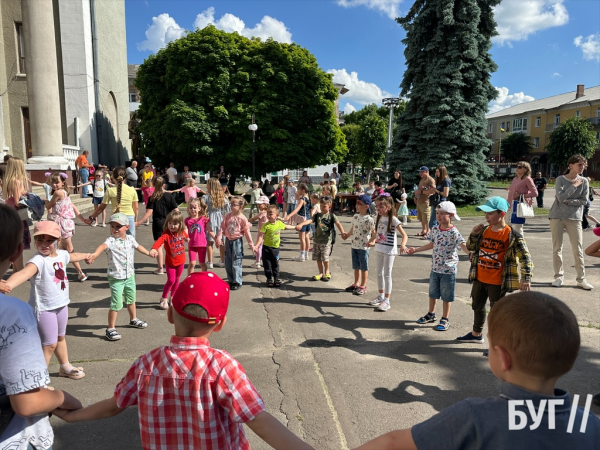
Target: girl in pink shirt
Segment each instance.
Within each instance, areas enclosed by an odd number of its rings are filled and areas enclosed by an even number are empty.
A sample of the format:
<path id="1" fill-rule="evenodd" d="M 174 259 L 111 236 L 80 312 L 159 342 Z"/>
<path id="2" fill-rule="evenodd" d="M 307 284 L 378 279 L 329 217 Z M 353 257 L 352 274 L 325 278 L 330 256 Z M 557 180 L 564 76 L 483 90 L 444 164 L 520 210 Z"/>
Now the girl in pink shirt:
<path id="1" fill-rule="evenodd" d="M 214 239 L 214 234 L 210 226 L 210 221 L 207 212 L 207 206 L 202 199 L 193 198 L 187 203 L 188 216 L 184 221 L 186 227 L 187 227 L 189 239 L 188 248 L 189 261 L 188 266 L 188 276 L 194 272 L 197 257 L 202 271 L 207 271 L 206 261 L 207 242 L 206 235 L 207 231 Z"/>
<path id="2" fill-rule="evenodd" d="M 178 190 L 172 192 L 177 192 L 179 191 L 183 193 L 185 197 L 185 202 L 187 203 L 193 198 L 197 198 L 197 193 L 200 192 L 203 194 L 207 194 L 203 190 L 196 186 L 195 185 L 195 181 L 192 177 L 187 180 L 186 186 Z"/>

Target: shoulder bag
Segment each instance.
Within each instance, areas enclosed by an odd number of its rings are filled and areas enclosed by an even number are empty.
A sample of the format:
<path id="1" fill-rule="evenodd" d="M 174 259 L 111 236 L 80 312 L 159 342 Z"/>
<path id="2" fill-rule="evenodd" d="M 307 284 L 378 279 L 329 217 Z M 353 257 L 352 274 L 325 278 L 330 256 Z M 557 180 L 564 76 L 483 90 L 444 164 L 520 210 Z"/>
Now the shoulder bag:
<path id="1" fill-rule="evenodd" d="M 534 213 L 533 206 L 529 205 L 525 200 L 523 195 L 521 195 L 519 201 L 517 208 L 517 217 L 522 218 L 530 218 L 534 217 Z"/>

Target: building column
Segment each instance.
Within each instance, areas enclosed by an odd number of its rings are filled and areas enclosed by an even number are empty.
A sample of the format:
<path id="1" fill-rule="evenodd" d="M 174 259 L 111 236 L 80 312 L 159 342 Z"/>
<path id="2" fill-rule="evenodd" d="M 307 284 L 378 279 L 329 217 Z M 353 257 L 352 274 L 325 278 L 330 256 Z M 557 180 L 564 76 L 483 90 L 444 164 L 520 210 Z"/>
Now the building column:
<path id="1" fill-rule="evenodd" d="M 43 168 L 66 168 L 67 161 L 63 156 L 60 106 L 55 32 L 53 14 L 53 1 L 21 0 L 25 54 L 26 62 L 26 74 L 32 150 L 32 157 L 27 160 L 30 169 Z"/>

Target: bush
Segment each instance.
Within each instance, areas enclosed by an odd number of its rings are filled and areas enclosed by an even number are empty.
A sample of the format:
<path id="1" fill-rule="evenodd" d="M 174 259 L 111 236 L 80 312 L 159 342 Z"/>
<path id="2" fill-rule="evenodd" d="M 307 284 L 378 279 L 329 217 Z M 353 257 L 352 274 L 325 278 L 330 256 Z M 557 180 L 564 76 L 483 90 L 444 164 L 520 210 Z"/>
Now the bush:
<path id="1" fill-rule="evenodd" d="M 338 188 L 339 191 L 352 188 L 352 178 L 350 174 L 344 173 L 342 174 L 341 175 L 340 182 Z"/>

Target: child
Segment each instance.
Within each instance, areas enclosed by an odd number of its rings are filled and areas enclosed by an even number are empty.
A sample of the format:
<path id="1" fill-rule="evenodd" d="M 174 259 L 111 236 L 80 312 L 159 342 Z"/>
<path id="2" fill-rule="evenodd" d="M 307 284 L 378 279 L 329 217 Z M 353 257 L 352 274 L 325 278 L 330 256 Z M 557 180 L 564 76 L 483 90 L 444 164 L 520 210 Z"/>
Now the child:
<path id="1" fill-rule="evenodd" d="M 264 196 L 260 196 L 256 201 L 258 211 L 257 215 L 249 219 L 250 223 L 258 222 L 258 229 L 257 240 L 260 233 L 262 226 L 268 221 L 267 214 L 267 210 L 269 206 L 269 201 L 268 197 Z M 261 268 L 262 245 L 257 244 L 255 254 L 256 252 L 256 261 L 250 267 L 257 268 Z"/>
<path id="2" fill-rule="evenodd" d="M 220 332 L 225 325 L 230 293 L 227 284 L 211 272 L 193 273 L 181 283 L 168 310 L 168 320 L 176 329 L 169 346 L 157 348 L 137 359 L 109 398 L 73 413 L 56 409 L 55 414 L 68 422 L 92 420 L 114 416 L 131 406 L 138 406 L 139 423 L 143 448 L 178 449 L 232 449 L 249 450 L 250 446 L 243 429 L 243 422 L 274 449 L 305 450 L 312 449 L 267 412 L 262 399 L 248 378 L 242 366 L 225 351 L 211 348 L 208 340 L 213 332 Z"/>
<path id="3" fill-rule="evenodd" d="M 188 178 L 186 182 L 186 186 L 179 189 L 172 191 L 168 191 L 173 193 L 177 192 L 181 192 L 184 194 L 185 202 L 188 203 L 191 198 L 197 198 L 197 193 L 202 193 L 203 195 L 207 194 L 204 191 L 195 185 L 195 180 L 192 178 Z"/>
<path id="4" fill-rule="evenodd" d="M 287 188 L 289 183 L 290 177 L 289 175 L 285 175 L 283 178 L 283 186 L 284 190 L 283 197 L 284 204 L 283 209 L 283 214 L 287 213 L 288 201 L 288 192 Z"/>
<path id="5" fill-rule="evenodd" d="M 51 175 L 50 180 L 52 183 L 52 197 L 50 201 L 44 201 L 48 210 L 48 220 L 54 221 L 59 225 L 61 233 L 61 239 L 59 243 L 60 249 L 66 250 L 71 254 L 74 250 L 71 239 L 75 230 L 75 225 L 72 219 L 77 216 L 85 225 L 86 221 L 71 201 L 69 196 L 67 180 L 67 174 L 55 172 Z M 87 279 L 87 275 L 83 272 L 77 260 L 70 260 L 77 271 L 79 281 L 83 282 Z"/>
<path id="6" fill-rule="evenodd" d="M 179 284 L 180 278 L 184 268 L 185 262 L 185 241 L 190 239 L 185 228 L 182 214 L 177 209 L 169 213 L 165 220 L 163 233 L 153 245 L 149 255 L 155 258 L 158 254 L 158 249 L 164 245 L 165 259 L 165 266 L 167 278 L 159 303 L 160 309 L 167 309 L 169 300 L 174 294 Z"/>
<path id="7" fill-rule="evenodd" d="M 383 312 L 390 309 L 390 299 L 392 288 L 392 272 L 395 256 L 398 255 L 396 231 L 402 236 L 400 255 L 406 253 L 407 234 L 403 229 L 399 220 L 394 214 L 394 208 L 393 201 L 389 193 L 376 198 L 376 204 L 377 216 L 375 224 L 376 232 L 371 239 L 368 246 L 375 246 L 378 266 L 377 270 L 379 295 L 374 299 L 369 302 L 369 304 L 377 307 L 376 309 Z"/>
<path id="8" fill-rule="evenodd" d="M 285 193 L 284 184 L 282 180 L 278 185 L 278 187 L 275 191 L 276 201 L 276 203 L 279 209 L 279 212 L 282 213 L 284 208 L 284 191 Z"/>
<path id="9" fill-rule="evenodd" d="M 451 224 L 451 220 L 461 220 L 456 213 L 456 206 L 451 202 L 445 201 L 436 205 L 436 218 L 438 225 L 433 227 L 426 237 L 431 242 L 418 248 L 409 248 L 408 254 L 429 250 L 433 249 L 429 288 L 429 309 L 426 315 L 417 320 L 418 324 L 435 323 L 437 319 L 435 313 L 437 298 L 443 300 L 443 311 L 441 320 L 435 329 L 439 331 L 446 331 L 450 325 L 449 319 L 450 307 L 455 298 L 455 288 L 458 259 L 457 249 L 461 248 L 465 253 L 469 253 L 465 244 L 465 240 L 455 226 Z"/>
<path id="10" fill-rule="evenodd" d="M 95 213 L 99 208 L 102 203 L 106 190 L 106 189 L 110 184 L 105 180 L 103 171 L 99 168 L 94 174 L 94 176 L 86 183 L 77 185 L 78 188 L 89 185 L 93 186 L 93 195 L 92 202 L 94 206 Z M 105 221 L 106 217 L 106 212 L 104 208 L 102 211 L 102 222 L 101 226 L 106 227 Z M 90 225 L 94 227 L 98 226 L 98 220 L 97 215 L 95 221 Z"/>
<path id="11" fill-rule="evenodd" d="M 129 225 L 129 218 L 124 213 L 115 213 L 110 218 L 110 226 L 111 236 L 102 244 L 96 250 L 86 261 L 90 265 L 102 252 L 106 252 L 108 262 L 107 273 L 111 294 L 110 308 L 108 314 L 108 326 L 104 333 L 107 340 L 114 341 L 121 339 L 121 335 L 117 331 L 115 325 L 118 312 L 123 308 L 123 295 L 130 318 L 129 326 L 142 329 L 147 327 L 147 323 L 137 318 L 136 313 L 136 287 L 134 265 L 134 249 L 145 255 L 155 257 L 146 249 L 137 243 L 134 237 L 127 233 Z"/>
<path id="12" fill-rule="evenodd" d="M 288 219 L 293 220 L 297 223 L 310 220 L 310 201 L 308 195 L 308 187 L 303 183 L 299 183 L 296 194 L 296 204 L 293 210 L 289 213 L 284 215 L 283 221 Z M 308 260 L 308 253 L 310 246 L 310 241 L 309 234 L 310 228 L 310 224 L 303 226 L 298 233 L 300 242 L 300 255 L 294 258 L 294 261 L 298 261 L 302 262 Z"/>
<path id="13" fill-rule="evenodd" d="M 219 181 L 215 178 L 210 178 L 207 183 L 207 194 L 204 198 L 209 216 L 211 230 L 217 232 L 220 228 L 224 215 L 230 212 L 230 203 L 224 195 Z M 207 235 L 207 270 L 213 269 L 213 247 L 215 242 L 212 236 Z M 219 262 L 214 264 L 218 267 L 224 267 L 225 251 L 223 247 L 219 248 L 220 258 Z"/>
<path id="14" fill-rule="evenodd" d="M 488 337 L 490 344 L 489 364 L 493 374 L 502 381 L 501 395 L 487 398 L 467 398 L 443 410 L 429 419 L 408 429 L 392 431 L 361 446 L 355 450 L 392 450 L 433 448 L 432 437 L 443 436 L 447 444 L 443 448 L 554 449 L 596 449 L 600 440 L 600 419 L 588 410 L 590 406 L 573 408 L 568 392 L 555 388 L 558 378 L 570 371 L 577 357 L 580 346 L 580 332 L 576 317 L 567 305 L 552 296 L 538 292 L 522 292 L 501 299 L 489 313 Z M 521 423 L 522 428 L 510 429 L 512 408 L 518 415 L 516 423 Z M 525 419 L 535 411 L 540 411 L 534 426 Z M 585 433 L 579 430 L 586 424 Z M 568 431 L 575 423 L 573 432 Z M 561 406 L 553 407 L 557 403 Z"/>
<path id="15" fill-rule="evenodd" d="M 66 392 L 58 389 L 46 389 L 50 383 L 48 369 L 40 343 L 37 321 L 33 309 L 24 302 L 16 298 L 0 294 L 1 313 L 0 318 L 0 379 L 1 405 L 0 448 L 13 450 L 38 449 L 49 449 L 53 443 L 53 432 L 49 420 L 49 413 L 58 408 L 65 410 L 82 408 L 81 403 Z M 14 208 L 0 203 L 0 241 L 4 244 L 0 245 L 0 279 L 6 272 L 10 264 L 17 260 L 22 251 L 23 224 Z"/>
<path id="16" fill-rule="evenodd" d="M 258 256 L 260 248 L 262 248 L 262 257 L 263 265 L 268 287 L 281 287 L 281 282 L 279 275 L 279 258 L 280 236 L 280 231 L 286 229 L 296 229 L 296 226 L 287 225 L 279 219 L 278 211 L 278 206 L 272 205 L 268 207 L 267 214 L 268 222 L 262 225 L 259 232 L 255 248 L 255 252 Z"/>
<path id="17" fill-rule="evenodd" d="M 510 204 L 502 197 L 490 197 L 483 206 L 477 206 L 476 211 L 485 211 L 485 218 L 489 225 L 480 224 L 474 227 L 467 241 L 467 247 L 473 254 L 469 276 L 469 282 L 473 283 L 471 295 L 474 315 L 473 331 L 456 339 L 461 342 L 484 343 L 482 332 L 486 317 L 486 304 L 488 297 L 490 301 L 490 309 L 508 292 L 516 290 L 529 290 L 533 266 L 527 246 L 522 235 L 514 231 L 511 226 L 506 224 L 505 216 Z M 520 264 L 521 276 L 519 281 L 518 264 Z"/>
<path id="18" fill-rule="evenodd" d="M 334 226 L 338 228 L 342 236 L 344 235 L 344 230 L 338 219 L 333 212 L 329 213 L 332 206 L 332 197 L 320 197 L 320 213 L 316 214 L 311 218 L 297 225 L 295 230 L 300 231 L 303 226 L 314 223 L 316 228 L 314 239 L 312 260 L 317 262 L 319 273 L 311 278 L 316 281 L 321 280 L 327 282 L 331 280 L 329 259 L 333 249 L 335 231 Z"/>
<path id="19" fill-rule="evenodd" d="M 213 233 L 210 229 L 210 221 L 208 217 L 206 204 L 201 199 L 195 198 L 191 198 L 187 204 L 188 217 L 183 221 L 188 231 L 189 240 L 188 247 L 189 262 L 188 267 L 188 276 L 193 273 L 196 265 L 196 259 L 197 257 L 202 271 L 206 271 L 207 269 L 205 261 L 206 257 L 207 240 L 206 237 L 208 233 Z"/>
<path id="20" fill-rule="evenodd" d="M 409 213 L 407 206 L 407 196 L 406 192 L 401 194 L 401 199 L 398 204 L 398 216 L 403 218 L 402 219 L 402 225 L 405 226 L 407 225 L 407 221 Z"/>
<path id="21" fill-rule="evenodd" d="M 352 224 L 349 232 L 342 236 L 345 241 L 349 236 L 354 236 L 351 245 L 352 267 L 354 271 L 354 283 L 344 290 L 347 292 L 351 292 L 356 295 L 364 295 L 367 291 L 369 248 L 369 242 L 375 231 L 375 223 L 373 218 L 368 214 L 371 203 L 371 197 L 364 194 L 359 196 L 356 202 L 356 207 L 358 214 L 353 215 Z"/>
<path id="22" fill-rule="evenodd" d="M 216 245 L 220 248 L 224 243 L 225 251 L 225 266 L 229 283 L 232 290 L 237 290 L 241 288 L 242 284 L 242 267 L 243 249 L 242 236 L 245 235 L 251 251 L 255 251 L 250 230 L 251 225 L 243 214 L 243 210 L 245 205 L 245 201 L 242 197 L 234 196 L 231 200 L 231 212 L 224 217 L 215 240 Z M 223 235 L 226 239 L 223 243 L 222 239 Z"/>
<path id="23" fill-rule="evenodd" d="M 288 215 L 296 208 L 297 201 L 296 196 L 297 189 L 295 185 L 296 181 L 294 180 L 288 180 L 288 182 L 286 190 L 287 194 L 287 198 L 285 214 Z"/>
<path id="24" fill-rule="evenodd" d="M 66 268 L 69 262 L 82 261 L 91 255 L 57 250 L 56 244 L 61 238 L 61 229 L 57 223 L 48 220 L 38 222 L 34 228 L 33 236 L 37 253 L 29 260 L 24 269 L 14 274 L 6 281 L 0 281 L 0 292 L 7 293 L 18 286 L 29 280 L 31 284 L 29 303 L 38 318 L 38 329 L 41 340 L 44 356 L 48 365 L 54 352 L 60 365 L 59 376 L 74 379 L 84 378 L 85 374 L 82 367 L 74 367 L 69 363 L 67 347 L 65 336 L 68 317 L 69 291 L 69 284 L 66 274 Z"/>
<path id="25" fill-rule="evenodd" d="M 265 196 L 257 181 L 253 181 L 251 189 L 246 193 L 250 195 L 250 202 L 249 217 L 252 217 L 253 211 L 256 204 L 257 199 L 262 196 Z M 257 212 L 259 208 L 257 207 Z"/>
<path id="26" fill-rule="evenodd" d="M 142 192 L 144 205 L 147 207 L 149 200 L 155 191 L 153 184 L 153 176 L 146 176 L 144 173 L 141 190 Z M 150 225 L 150 221 L 149 216 L 146 220 L 145 225 L 148 226 Z M 149 173 L 152 174 L 152 172 Z"/>

